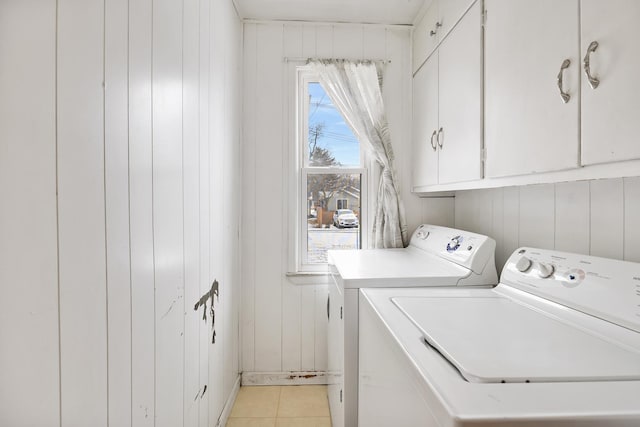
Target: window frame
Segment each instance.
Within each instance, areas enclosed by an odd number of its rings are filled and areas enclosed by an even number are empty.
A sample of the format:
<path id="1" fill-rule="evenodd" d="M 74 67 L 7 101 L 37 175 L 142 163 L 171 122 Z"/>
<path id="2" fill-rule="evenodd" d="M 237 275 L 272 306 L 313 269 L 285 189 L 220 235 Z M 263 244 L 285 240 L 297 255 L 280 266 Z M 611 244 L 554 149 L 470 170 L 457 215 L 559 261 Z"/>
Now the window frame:
<path id="1" fill-rule="evenodd" d="M 296 107 L 295 122 L 295 163 L 294 167 L 297 190 L 291 204 L 295 204 L 296 216 L 294 238 L 292 244 L 293 250 L 289 268 L 290 274 L 321 273 L 327 273 L 327 264 L 310 264 L 307 259 L 308 225 L 307 209 L 308 205 L 307 190 L 307 177 L 311 174 L 360 174 L 360 193 L 359 234 L 360 248 L 366 248 L 368 235 L 368 212 L 370 207 L 368 203 L 368 176 L 366 152 L 362 143 L 359 143 L 360 151 L 360 166 L 331 167 L 323 166 L 310 166 L 308 156 L 309 111 L 308 92 L 308 84 L 319 82 L 317 75 L 306 66 L 296 68 L 296 80 L 295 103 Z"/>

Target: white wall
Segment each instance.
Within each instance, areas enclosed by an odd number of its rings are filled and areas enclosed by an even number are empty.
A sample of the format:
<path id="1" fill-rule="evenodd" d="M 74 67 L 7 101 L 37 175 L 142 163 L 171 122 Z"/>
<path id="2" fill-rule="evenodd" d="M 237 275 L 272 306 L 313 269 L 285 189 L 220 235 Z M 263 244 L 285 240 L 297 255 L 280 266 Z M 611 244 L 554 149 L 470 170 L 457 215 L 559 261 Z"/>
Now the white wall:
<path id="1" fill-rule="evenodd" d="M 530 246 L 631 261 L 640 262 L 640 177 L 628 178 L 595 180 L 458 192 L 455 198 L 455 227 L 489 235 L 497 241 L 496 261 L 499 272 L 510 254 L 519 246 Z"/>
<path id="2" fill-rule="evenodd" d="M 241 24 L 230 0 L 11 0 L 0 3 L 0 250 L 0 426 L 214 426 L 238 379 L 239 233 L 240 201 L 240 74 Z M 216 343 L 211 345 L 211 317 L 206 324 L 192 307 L 217 278 L 220 283 L 220 299 L 216 301 Z"/>
<path id="3" fill-rule="evenodd" d="M 244 97 L 243 157 L 245 166 L 243 177 L 242 304 L 242 360 L 243 380 L 287 381 L 287 375 L 272 376 L 256 374 L 316 371 L 326 370 L 326 311 L 327 289 L 325 284 L 296 284 L 286 275 L 288 267 L 288 243 L 295 226 L 289 207 L 289 159 L 295 144 L 295 71 L 304 61 L 285 62 L 284 58 L 306 58 L 310 57 L 390 59 L 391 63 L 386 65 L 384 95 L 396 158 L 396 163 L 411 232 L 421 221 L 452 225 L 453 221 L 453 203 L 451 199 L 420 199 L 410 194 L 411 160 L 411 107 L 410 32 L 408 27 L 368 25 L 330 24 L 284 22 L 246 22 L 244 26 Z"/>

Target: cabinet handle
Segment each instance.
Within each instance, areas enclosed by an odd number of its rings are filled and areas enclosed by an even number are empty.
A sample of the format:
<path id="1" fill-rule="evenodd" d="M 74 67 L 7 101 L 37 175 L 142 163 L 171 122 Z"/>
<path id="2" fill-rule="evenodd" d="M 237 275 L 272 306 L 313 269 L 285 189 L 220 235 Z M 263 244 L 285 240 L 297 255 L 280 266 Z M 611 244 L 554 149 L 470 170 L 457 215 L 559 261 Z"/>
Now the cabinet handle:
<path id="1" fill-rule="evenodd" d="M 330 295 L 328 295 L 327 302 L 327 317 L 329 321 L 330 319 Z"/>
<path id="2" fill-rule="evenodd" d="M 437 132 L 438 131 L 434 130 L 431 136 L 430 143 L 434 151 L 437 149 L 437 146 L 435 142 L 434 143 L 434 138 L 437 134 Z"/>
<path id="3" fill-rule="evenodd" d="M 437 134 L 437 141 L 438 145 L 440 148 L 441 150 L 443 147 L 443 137 L 441 140 L 441 135 L 443 135 L 443 129 L 444 128 L 440 127 Z"/>
<path id="4" fill-rule="evenodd" d="M 571 97 L 568 93 L 564 92 L 563 87 L 563 78 L 564 70 L 568 68 L 570 66 L 571 62 L 569 59 L 565 59 L 562 64 L 560 70 L 560 71 L 557 77 L 557 83 L 563 103 L 568 103 Z"/>
<path id="5" fill-rule="evenodd" d="M 590 68 L 590 59 L 591 53 L 595 52 L 599 45 L 597 41 L 592 41 L 589 46 L 586 54 L 584 58 L 584 71 L 588 79 L 588 81 L 592 89 L 596 89 L 599 85 L 600 82 L 598 78 L 592 76 Z"/>
<path id="6" fill-rule="evenodd" d="M 431 37 L 435 36 L 437 33 L 438 28 L 442 27 L 442 23 L 438 22 L 436 22 L 436 25 L 435 30 L 431 30 L 429 34 L 430 34 Z"/>

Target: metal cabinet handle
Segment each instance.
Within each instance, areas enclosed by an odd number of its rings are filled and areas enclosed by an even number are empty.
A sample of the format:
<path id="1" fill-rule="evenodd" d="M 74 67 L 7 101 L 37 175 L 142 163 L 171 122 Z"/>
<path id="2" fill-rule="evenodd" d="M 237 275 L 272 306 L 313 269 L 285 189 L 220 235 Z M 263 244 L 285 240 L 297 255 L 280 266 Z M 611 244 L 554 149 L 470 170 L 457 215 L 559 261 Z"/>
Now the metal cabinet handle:
<path id="1" fill-rule="evenodd" d="M 557 83 L 563 103 L 568 103 L 571 97 L 569 93 L 564 92 L 563 87 L 563 78 L 564 70 L 568 68 L 570 66 L 571 62 L 569 59 L 565 59 L 562 64 L 560 70 L 560 71 L 557 77 Z"/>
<path id="2" fill-rule="evenodd" d="M 430 141 L 431 146 L 434 151 L 437 149 L 437 146 L 435 142 L 434 143 L 434 138 L 437 134 L 437 130 L 434 130 L 431 136 Z"/>
<path id="3" fill-rule="evenodd" d="M 441 140 L 441 135 L 443 135 L 443 129 L 444 128 L 440 127 L 437 134 L 437 141 L 438 145 L 440 148 L 441 150 L 443 147 L 443 137 Z"/>
<path id="4" fill-rule="evenodd" d="M 595 52 L 599 45 L 597 41 L 592 41 L 588 47 L 587 52 L 584 58 L 584 71 L 587 77 L 589 83 L 592 89 L 596 89 L 599 85 L 600 82 L 598 78 L 592 76 L 590 68 L 590 59 L 591 53 Z"/>
<path id="5" fill-rule="evenodd" d="M 431 30 L 430 32 L 430 36 L 432 37 L 437 34 L 437 32 L 438 28 L 442 27 L 442 23 L 440 22 L 436 22 L 435 26 L 436 24 L 435 30 Z"/>
<path id="6" fill-rule="evenodd" d="M 329 321 L 330 319 L 330 295 L 328 295 L 327 302 L 327 317 Z"/>

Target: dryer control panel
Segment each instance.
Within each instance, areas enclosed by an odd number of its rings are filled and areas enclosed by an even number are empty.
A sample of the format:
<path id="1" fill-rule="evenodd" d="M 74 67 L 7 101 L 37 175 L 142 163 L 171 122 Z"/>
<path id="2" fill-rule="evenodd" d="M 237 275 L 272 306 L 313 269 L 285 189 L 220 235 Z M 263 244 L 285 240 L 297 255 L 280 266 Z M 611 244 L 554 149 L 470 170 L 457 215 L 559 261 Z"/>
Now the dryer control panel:
<path id="1" fill-rule="evenodd" d="M 456 229 L 425 224 L 418 227 L 411 238 L 410 245 L 414 247 L 428 252 L 467 268 L 477 274 L 481 274 L 487 264 L 494 263 L 495 241 L 487 236 Z"/>
<path id="2" fill-rule="evenodd" d="M 511 256 L 503 269 L 500 282 L 504 284 L 561 304 L 640 332 L 640 264 L 597 257 L 533 248 L 524 247 L 516 250 Z"/>

